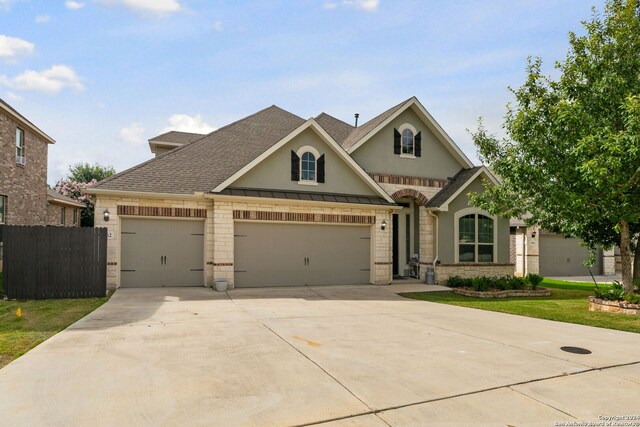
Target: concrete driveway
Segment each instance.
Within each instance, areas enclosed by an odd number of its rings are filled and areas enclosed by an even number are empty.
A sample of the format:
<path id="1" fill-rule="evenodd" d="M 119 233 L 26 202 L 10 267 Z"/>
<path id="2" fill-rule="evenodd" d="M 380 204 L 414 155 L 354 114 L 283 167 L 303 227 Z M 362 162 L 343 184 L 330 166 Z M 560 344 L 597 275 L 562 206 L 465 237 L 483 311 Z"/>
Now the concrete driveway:
<path id="1" fill-rule="evenodd" d="M 0 425 L 15 426 L 164 426 L 300 425 L 326 422 L 333 426 L 364 425 L 396 426 L 433 424 L 514 425 L 549 425 L 562 421 L 599 421 L 600 416 L 640 416 L 640 335 L 404 299 L 394 293 L 394 287 L 344 286 L 302 288 L 233 290 L 225 294 L 202 288 L 121 289 L 103 307 L 0 370 Z M 570 354 L 559 349 L 563 346 L 585 347 L 593 352 L 588 355 Z"/>

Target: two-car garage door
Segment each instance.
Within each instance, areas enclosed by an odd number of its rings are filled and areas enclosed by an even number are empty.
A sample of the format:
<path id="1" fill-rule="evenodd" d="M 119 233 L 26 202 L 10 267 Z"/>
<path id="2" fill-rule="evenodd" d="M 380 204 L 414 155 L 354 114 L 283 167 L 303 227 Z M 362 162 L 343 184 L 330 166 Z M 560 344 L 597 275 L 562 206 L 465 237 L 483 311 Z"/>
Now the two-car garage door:
<path id="1" fill-rule="evenodd" d="M 121 286 L 126 287 L 196 286 L 203 286 L 204 282 L 203 272 L 204 242 L 204 221 L 160 219 L 141 219 L 123 218 L 121 225 L 121 246 L 122 250 L 121 259 Z"/>
<path id="2" fill-rule="evenodd" d="M 235 287 L 317 285 L 362 284 L 370 282 L 370 226 L 337 225 L 236 222 L 234 229 L 234 253 Z"/>

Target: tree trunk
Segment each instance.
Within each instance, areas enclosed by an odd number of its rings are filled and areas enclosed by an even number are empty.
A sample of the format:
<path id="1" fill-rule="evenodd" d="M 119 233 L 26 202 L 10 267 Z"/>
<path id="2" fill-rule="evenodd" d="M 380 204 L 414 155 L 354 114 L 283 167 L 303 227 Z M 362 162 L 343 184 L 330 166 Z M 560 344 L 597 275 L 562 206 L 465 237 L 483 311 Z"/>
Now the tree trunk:
<path id="1" fill-rule="evenodd" d="M 640 238 L 637 243 L 636 247 L 634 259 L 633 270 L 633 283 L 638 286 L 639 293 L 640 291 Z"/>
<path id="2" fill-rule="evenodd" d="M 619 224 L 620 226 L 620 253 L 621 257 L 622 279 L 625 292 L 632 292 L 633 288 L 631 271 L 630 250 L 630 234 L 629 225 L 626 220 L 621 220 Z"/>

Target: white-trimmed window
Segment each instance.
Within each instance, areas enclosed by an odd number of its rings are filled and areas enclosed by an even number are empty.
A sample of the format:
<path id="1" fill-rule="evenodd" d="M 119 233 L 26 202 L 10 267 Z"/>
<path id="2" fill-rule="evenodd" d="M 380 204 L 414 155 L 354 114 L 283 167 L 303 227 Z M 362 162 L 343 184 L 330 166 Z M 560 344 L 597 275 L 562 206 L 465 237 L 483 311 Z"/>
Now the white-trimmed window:
<path id="1" fill-rule="evenodd" d="M 303 146 L 294 153 L 292 153 L 297 159 L 298 166 L 291 165 L 298 168 L 292 172 L 292 180 L 294 175 L 296 175 L 299 184 L 315 185 L 324 182 L 324 156 L 320 156 L 318 150 L 311 146 Z"/>
<path id="2" fill-rule="evenodd" d="M 473 208 L 469 208 L 456 213 L 455 220 L 455 261 L 461 263 L 491 263 L 496 262 L 497 254 L 497 217 L 488 215 L 487 213 L 479 211 Z"/>
<path id="3" fill-rule="evenodd" d="M 301 173 L 300 177 L 302 181 L 316 181 L 316 158 L 314 154 L 308 151 L 303 153 L 301 157 Z"/>
<path id="4" fill-rule="evenodd" d="M 402 154 L 410 155 L 414 155 L 414 132 L 409 128 L 403 130 L 401 134 Z"/>
<path id="5" fill-rule="evenodd" d="M 24 165 L 25 164 L 24 147 L 24 132 L 21 128 L 16 128 L 16 138 L 15 142 L 16 146 L 16 163 Z"/>

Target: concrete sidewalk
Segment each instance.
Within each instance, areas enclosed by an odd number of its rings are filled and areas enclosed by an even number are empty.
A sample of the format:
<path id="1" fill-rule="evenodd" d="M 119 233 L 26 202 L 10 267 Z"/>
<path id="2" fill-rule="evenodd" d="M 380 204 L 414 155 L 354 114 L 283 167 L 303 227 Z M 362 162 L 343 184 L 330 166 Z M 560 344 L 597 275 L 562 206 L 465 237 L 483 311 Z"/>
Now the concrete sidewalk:
<path id="1" fill-rule="evenodd" d="M 548 279 L 567 281 L 574 282 L 593 283 L 594 278 L 598 284 L 611 284 L 614 280 L 621 281 L 622 279 L 620 275 L 614 275 L 612 276 L 594 276 L 593 278 L 590 276 L 566 276 L 548 277 Z"/>
<path id="2" fill-rule="evenodd" d="M 99 426 L 212 425 L 302 425 L 322 423 L 329 425 L 552 425 L 560 421 L 598 421 L 600 416 L 637 415 L 640 401 L 640 335 L 405 299 L 395 294 L 392 287 L 360 286 L 248 289 L 218 293 L 202 288 L 120 289 L 103 307 L 0 370 L 0 411 L 3 425 Z M 593 353 L 586 355 L 563 352 L 561 346 L 585 347 Z"/>

